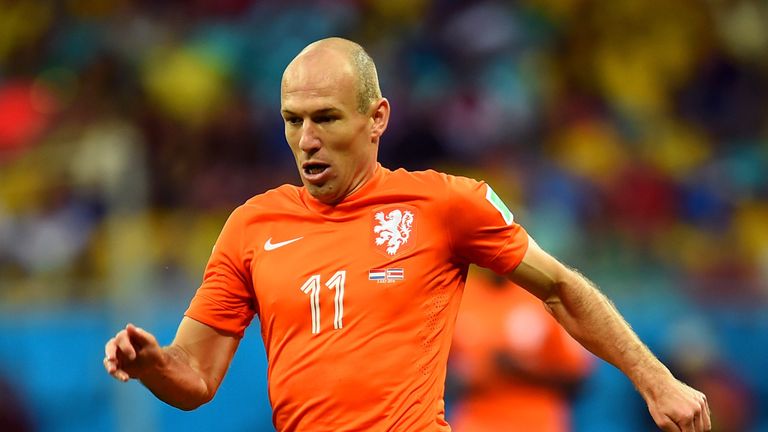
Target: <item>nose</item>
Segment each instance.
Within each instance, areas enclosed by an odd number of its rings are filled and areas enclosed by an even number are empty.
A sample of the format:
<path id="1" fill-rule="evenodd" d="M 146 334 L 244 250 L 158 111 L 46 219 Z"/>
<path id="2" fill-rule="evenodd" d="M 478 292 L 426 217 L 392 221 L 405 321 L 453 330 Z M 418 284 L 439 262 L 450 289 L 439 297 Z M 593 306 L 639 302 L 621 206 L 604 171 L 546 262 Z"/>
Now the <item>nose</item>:
<path id="1" fill-rule="evenodd" d="M 301 135 L 299 143 L 299 149 L 304 152 L 309 153 L 313 153 L 319 149 L 321 142 L 318 136 L 317 131 L 313 122 L 309 121 L 305 121 L 302 127 Z"/>

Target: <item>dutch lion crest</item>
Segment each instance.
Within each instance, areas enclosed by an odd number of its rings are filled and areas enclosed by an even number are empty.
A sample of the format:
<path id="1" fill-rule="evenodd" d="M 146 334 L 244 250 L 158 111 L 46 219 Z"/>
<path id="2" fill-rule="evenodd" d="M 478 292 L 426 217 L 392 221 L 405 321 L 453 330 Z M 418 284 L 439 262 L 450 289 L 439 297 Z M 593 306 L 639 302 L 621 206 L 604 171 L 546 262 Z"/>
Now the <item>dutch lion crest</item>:
<path id="1" fill-rule="evenodd" d="M 374 228 L 374 233 L 379 234 L 375 241 L 376 245 L 379 246 L 386 244 L 386 252 L 390 255 L 394 255 L 403 244 L 407 243 L 410 236 L 414 217 L 412 212 L 407 210 L 403 212 L 397 209 L 391 211 L 385 216 L 384 212 L 377 212 L 374 217 L 378 224 Z"/>

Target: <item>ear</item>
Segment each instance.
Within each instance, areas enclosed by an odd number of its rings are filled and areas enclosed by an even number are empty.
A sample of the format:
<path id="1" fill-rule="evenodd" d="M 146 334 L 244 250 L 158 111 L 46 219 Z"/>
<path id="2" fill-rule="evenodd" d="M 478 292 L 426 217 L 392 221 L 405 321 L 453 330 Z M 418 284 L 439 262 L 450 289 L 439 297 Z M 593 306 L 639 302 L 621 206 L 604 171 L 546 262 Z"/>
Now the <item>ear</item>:
<path id="1" fill-rule="evenodd" d="M 390 106 L 388 101 L 386 98 L 382 98 L 375 102 L 371 115 L 372 124 L 371 133 L 371 140 L 378 142 L 378 140 L 383 134 L 387 127 L 390 114 Z"/>

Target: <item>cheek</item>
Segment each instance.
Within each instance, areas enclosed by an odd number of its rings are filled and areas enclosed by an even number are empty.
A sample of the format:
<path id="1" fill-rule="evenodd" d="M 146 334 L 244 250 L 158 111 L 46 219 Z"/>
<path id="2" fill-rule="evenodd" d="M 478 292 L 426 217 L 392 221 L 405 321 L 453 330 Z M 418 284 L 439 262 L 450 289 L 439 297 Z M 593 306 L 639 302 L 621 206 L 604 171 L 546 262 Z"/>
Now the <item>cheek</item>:
<path id="1" fill-rule="evenodd" d="M 341 153 L 352 154 L 356 152 L 361 143 L 361 135 L 364 131 L 359 127 L 352 127 L 352 125 L 346 125 L 346 127 L 340 128 L 332 134 L 332 140 L 334 149 Z"/>
<path id="2" fill-rule="evenodd" d="M 286 129 L 284 134 L 285 136 L 286 141 L 291 150 L 293 154 L 298 154 L 299 144 L 298 137 L 297 139 L 297 134 L 292 131 L 290 131 Z"/>

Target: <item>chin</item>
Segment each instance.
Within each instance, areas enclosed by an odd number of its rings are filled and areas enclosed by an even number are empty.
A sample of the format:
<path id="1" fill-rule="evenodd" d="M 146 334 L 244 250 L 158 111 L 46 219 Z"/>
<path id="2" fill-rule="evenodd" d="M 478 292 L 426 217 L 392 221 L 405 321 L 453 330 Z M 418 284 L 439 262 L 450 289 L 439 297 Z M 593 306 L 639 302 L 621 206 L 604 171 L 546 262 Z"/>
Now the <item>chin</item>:
<path id="1" fill-rule="evenodd" d="M 326 185 L 318 186 L 310 184 L 304 184 L 309 193 L 316 199 L 324 203 L 329 204 L 334 204 L 340 200 L 336 193 L 330 190 Z"/>

